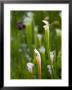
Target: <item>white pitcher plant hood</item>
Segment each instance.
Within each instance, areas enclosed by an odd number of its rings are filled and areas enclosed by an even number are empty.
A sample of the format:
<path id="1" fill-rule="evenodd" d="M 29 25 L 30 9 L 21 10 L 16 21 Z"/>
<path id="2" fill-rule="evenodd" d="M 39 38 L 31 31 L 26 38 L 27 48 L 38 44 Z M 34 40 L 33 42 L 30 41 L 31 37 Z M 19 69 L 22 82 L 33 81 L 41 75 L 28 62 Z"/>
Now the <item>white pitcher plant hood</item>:
<path id="1" fill-rule="evenodd" d="M 39 49 L 40 52 L 44 54 L 45 52 L 45 47 L 41 46 Z"/>
<path id="2" fill-rule="evenodd" d="M 56 29 L 57 36 L 61 36 L 61 30 L 60 29 Z"/>
<path id="3" fill-rule="evenodd" d="M 41 61 L 41 57 L 39 51 L 36 49 L 34 49 L 34 51 L 36 55 L 36 59 L 39 61 Z"/>
<path id="4" fill-rule="evenodd" d="M 50 74 L 52 74 L 52 70 L 51 65 L 47 65 L 47 68 Z"/>
<path id="5" fill-rule="evenodd" d="M 54 57 L 54 51 L 51 51 L 50 54 L 50 59 L 53 63 Z"/>
<path id="6" fill-rule="evenodd" d="M 32 12 L 28 12 L 27 15 L 28 16 L 24 16 L 24 20 L 22 21 L 26 24 L 30 24 L 28 23 L 32 22 L 33 14 Z"/>
<path id="7" fill-rule="evenodd" d="M 40 56 L 40 53 L 39 52 L 35 47 L 34 51 L 36 55 Z"/>
<path id="8" fill-rule="evenodd" d="M 42 20 L 42 21 L 45 25 L 42 27 L 46 30 L 49 30 L 49 22 L 46 20 Z"/>
<path id="9" fill-rule="evenodd" d="M 27 63 L 27 67 L 28 71 L 32 73 L 32 71 L 34 64 L 32 63 Z"/>
<path id="10" fill-rule="evenodd" d="M 38 39 L 41 40 L 42 38 L 42 34 L 37 34 Z"/>

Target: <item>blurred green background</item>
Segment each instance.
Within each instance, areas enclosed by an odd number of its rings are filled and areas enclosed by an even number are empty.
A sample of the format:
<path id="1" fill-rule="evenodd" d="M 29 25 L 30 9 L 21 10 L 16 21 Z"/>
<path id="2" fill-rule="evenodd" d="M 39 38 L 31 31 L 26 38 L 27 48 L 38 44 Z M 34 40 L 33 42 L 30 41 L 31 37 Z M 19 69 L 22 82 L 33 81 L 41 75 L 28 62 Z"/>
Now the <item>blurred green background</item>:
<path id="1" fill-rule="evenodd" d="M 61 53 L 61 11 L 11 11 L 10 13 L 11 19 L 10 17 L 11 21 L 11 36 L 10 38 L 11 42 L 10 40 L 11 46 L 11 63 L 10 61 L 11 67 L 10 66 L 11 74 L 11 79 L 38 79 L 38 75 L 37 68 L 35 62 L 35 56 L 34 51 L 35 47 L 40 53 L 41 57 L 42 75 L 42 79 L 61 79 L 61 69 L 62 71 L 61 65 L 61 61 L 62 63 L 61 58 L 62 58 Z M 45 37 L 45 32 L 44 27 L 43 29 L 44 23 L 43 24 L 42 20 L 46 19 L 49 23 L 49 41 L 46 41 L 45 39 L 46 35 Z M 50 54 L 47 50 L 46 47 L 48 47 L 47 43 L 48 45 L 49 43 L 49 50 L 50 52 L 54 51 L 54 62 L 52 63 L 50 59 L 50 56 L 49 58 L 47 57 L 51 55 Z M 29 62 L 34 64 L 32 72 L 29 72 L 28 68 L 27 67 L 27 63 L 29 63 Z M 20 30 L 18 25 L 19 22 L 21 22 L 26 26 L 21 29 L 23 30 Z M 52 66 L 51 70 L 51 74 L 50 72 L 48 68 L 47 69 L 47 65 L 51 65 Z M 44 48 L 41 48 L 42 47 Z"/>

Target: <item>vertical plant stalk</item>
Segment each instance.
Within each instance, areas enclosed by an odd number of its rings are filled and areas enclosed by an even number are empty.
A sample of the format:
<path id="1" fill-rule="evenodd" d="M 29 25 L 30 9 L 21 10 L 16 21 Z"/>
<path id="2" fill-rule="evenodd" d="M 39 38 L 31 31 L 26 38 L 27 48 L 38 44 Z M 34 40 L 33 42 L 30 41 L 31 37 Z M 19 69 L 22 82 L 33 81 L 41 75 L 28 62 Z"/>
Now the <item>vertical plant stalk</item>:
<path id="1" fill-rule="evenodd" d="M 45 24 L 43 27 L 45 31 L 45 42 L 46 52 L 48 56 L 49 61 L 50 59 L 50 43 L 49 38 L 50 36 L 49 25 L 48 21 L 44 20 L 43 19 L 43 23 Z"/>
<path id="2" fill-rule="evenodd" d="M 41 59 L 39 62 L 38 57 L 36 60 L 38 68 L 38 78 L 41 79 Z"/>
<path id="3" fill-rule="evenodd" d="M 32 24 L 30 22 L 28 25 L 27 23 L 26 32 L 26 36 L 28 47 L 30 47 L 32 43 Z"/>
<path id="4" fill-rule="evenodd" d="M 30 53 L 32 56 L 32 39 L 33 37 L 32 32 L 33 34 L 32 29 L 32 22 L 31 20 L 28 24 L 27 22 L 26 29 L 26 39 L 27 45 L 30 50 L 31 53 Z"/>
<path id="5" fill-rule="evenodd" d="M 50 50 L 49 39 L 49 35 L 50 31 L 49 30 L 45 30 L 45 38 L 46 46 L 46 50 L 48 55 L 48 59 L 50 59 Z"/>
<path id="6" fill-rule="evenodd" d="M 56 51 L 54 49 L 54 55 L 53 62 L 50 64 L 53 66 L 52 71 L 52 77 L 55 78 L 55 73 L 56 71 L 54 67 L 55 67 L 56 57 Z"/>
<path id="7" fill-rule="evenodd" d="M 40 39 L 38 37 L 38 42 L 39 48 L 42 44 L 42 43 Z"/>
<path id="8" fill-rule="evenodd" d="M 38 79 L 41 79 L 41 57 L 39 52 L 35 49 L 34 50 L 34 51 L 36 55 L 35 60 L 36 58 L 36 62 L 38 69 Z"/>
<path id="9" fill-rule="evenodd" d="M 33 23 L 33 16 L 32 12 L 28 12 L 27 15 L 27 17 L 24 17 L 24 22 L 26 25 L 26 31 L 25 29 L 26 33 L 26 40 L 28 47 L 29 48 L 30 48 L 31 53 L 32 51 L 32 42 L 33 34 L 32 36 L 33 30 L 32 25 L 33 25 L 32 21 Z"/>
<path id="10" fill-rule="evenodd" d="M 34 36 L 35 48 L 37 47 L 37 40 L 38 28 L 36 25 L 34 28 Z"/>

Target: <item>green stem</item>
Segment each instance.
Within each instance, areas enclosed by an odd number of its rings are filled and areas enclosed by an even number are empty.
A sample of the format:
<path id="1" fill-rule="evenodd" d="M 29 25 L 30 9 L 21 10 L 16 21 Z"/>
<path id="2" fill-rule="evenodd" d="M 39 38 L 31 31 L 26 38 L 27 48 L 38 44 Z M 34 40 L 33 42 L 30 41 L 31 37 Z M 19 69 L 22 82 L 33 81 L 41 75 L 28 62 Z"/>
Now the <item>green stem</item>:
<path id="1" fill-rule="evenodd" d="M 45 30 L 45 40 L 46 52 L 48 56 L 48 59 L 50 59 L 50 44 L 49 39 L 50 35 L 49 37 L 50 31 L 49 30 Z"/>
<path id="2" fill-rule="evenodd" d="M 37 40 L 38 28 L 39 27 L 35 26 L 34 31 L 34 36 L 35 48 L 37 47 Z"/>

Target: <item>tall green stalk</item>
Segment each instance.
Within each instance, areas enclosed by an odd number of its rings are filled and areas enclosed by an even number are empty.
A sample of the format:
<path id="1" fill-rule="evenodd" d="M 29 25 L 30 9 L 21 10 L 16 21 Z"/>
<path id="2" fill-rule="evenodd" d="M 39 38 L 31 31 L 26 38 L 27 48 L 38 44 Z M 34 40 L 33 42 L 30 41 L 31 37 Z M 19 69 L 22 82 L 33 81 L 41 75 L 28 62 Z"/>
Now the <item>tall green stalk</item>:
<path id="1" fill-rule="evenodd" d="M 50 60 L 50 43 L 49 39 L 50 35 L 49 27 L 49 23 L 45 20 L 42 21 L 46 24 L 43 26 L 43 27 L 45 31 L 45 44 L 46 52 L 48 60 Z"/>
<path id="2" fill-rule="evenodd" d="M 49 32 L 50 34 L 49 30 L 45 30 L 45 42 L 46 52 L 48 56 L 48 59 L 51 59 L 49 58 L 50 56 L 50 51 L 49 38 Z"/>
<path id="3" fill-rule="evenodd" d="M 36 25 L 34 28 L 34 40 L 35 48 L 37 48 L 37 40 L 38 28 Z"/>

